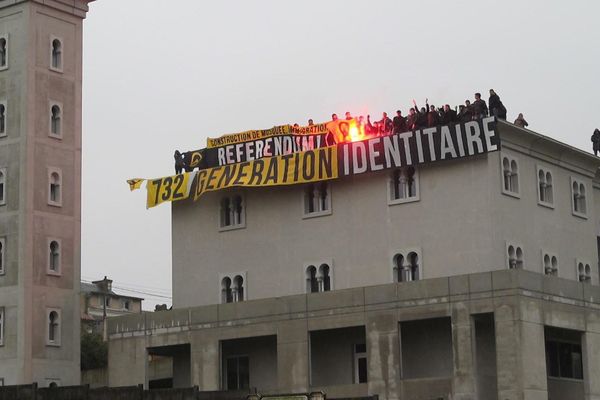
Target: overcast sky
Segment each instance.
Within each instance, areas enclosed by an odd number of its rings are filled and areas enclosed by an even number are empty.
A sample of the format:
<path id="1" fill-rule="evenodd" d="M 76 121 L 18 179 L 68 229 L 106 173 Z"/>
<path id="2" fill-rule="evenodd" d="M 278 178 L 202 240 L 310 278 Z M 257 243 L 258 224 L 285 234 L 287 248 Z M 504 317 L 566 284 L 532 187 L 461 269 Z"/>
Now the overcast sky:
<path id="1" fill-rule="evenodd" d="M 600 127 L 600 52 L 599 1 L 510 0 L 494 1 L 297 1 L 99 0 L 91 3 L 84 29 L 82 278 L 88 280 L 112 277 L 114 286 L 144 292 L 146 310 L 158 303 L 170 303 L 171 286 L 171 242 L 170 203 L 146 211 L 144 189 L 131 193 L 125 180 L 132 177 L 154 178 L 173 174 L 173 151 L 205 148 L 206 137 L 288 123 L 304 125 L 309 117 L 319 122 L 328 120 L 332 112 L 376 115 L 401 109 L 406 113 L 414 97 L 420 106 L 427 97 L 432 105 L 461 104 L 479 90 L 487 102 L 488 90 L 494 88 L 507 108 L 509 121 L 522 112 L 533 130 L 586 150 L 591 148 L 590 137 L 595 127 Z"/>

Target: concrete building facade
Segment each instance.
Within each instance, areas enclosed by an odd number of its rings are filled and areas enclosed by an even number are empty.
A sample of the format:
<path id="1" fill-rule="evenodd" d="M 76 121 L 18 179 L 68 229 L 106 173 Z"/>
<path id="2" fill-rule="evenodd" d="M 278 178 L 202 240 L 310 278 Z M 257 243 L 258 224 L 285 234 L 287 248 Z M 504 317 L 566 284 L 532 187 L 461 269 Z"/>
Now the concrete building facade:
<path id="1" fill-rule="evenodd" d="M 27 384 L 36 381 L 39 386 L 79 384 L 79 363 L 79 347 L 71 344 L 79 342 L 80 324 L 79 294 L 80 272 L 81 162 L 82 26 L 88 8 L 89 0 L 13 0 L 0 2 L 0 138 L 0 242 L 2 265 L 0 269 L 0 316 L 1 320 L 0 363 L 0 377 L 4 384 Z"/>
<path id="2" fill-rule="evenodd" d="M 323 390 L 332 398 L 377 395 L 387 399 L 600 399 L 600 329 L 598 250 L 600 219 L 600 159 L 537 133 L 500 121 L 497 127 L 502 150 L 470 158 L 336 180 L 326 184 L 209 192 L 197 202 L 183 201 L 172 204 L 173 260 L 173 310 L 116 318 L 109 322 L 109 385 L 115 385 L 148 384 L 148 355 L 158 354 L 172 358 L 174 387 L 197 385 L 203 390 L 256 390 L 260 393 L 285 393 Z"/>

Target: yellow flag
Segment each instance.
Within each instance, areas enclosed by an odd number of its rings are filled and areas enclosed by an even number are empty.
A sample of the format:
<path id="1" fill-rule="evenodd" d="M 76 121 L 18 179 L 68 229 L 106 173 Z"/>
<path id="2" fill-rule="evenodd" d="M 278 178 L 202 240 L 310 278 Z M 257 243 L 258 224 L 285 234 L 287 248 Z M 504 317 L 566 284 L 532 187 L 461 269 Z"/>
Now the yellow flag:
<path id="1" fill-rule="evenodd" d="M 127 182 L 128 183 L 130 187 L 130 191 L 136 190 L 141 188 L 142 183 L 146 180 L 142 178 L 131 178 L 133 179 L 128 179 Z"/>

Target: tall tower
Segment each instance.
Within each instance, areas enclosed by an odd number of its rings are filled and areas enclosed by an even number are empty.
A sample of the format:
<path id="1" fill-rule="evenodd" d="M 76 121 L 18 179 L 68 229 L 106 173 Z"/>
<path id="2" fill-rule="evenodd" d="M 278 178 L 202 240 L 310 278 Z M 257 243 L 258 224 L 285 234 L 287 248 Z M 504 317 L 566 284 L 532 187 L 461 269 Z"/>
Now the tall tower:
<path id="1" fill-rule="evenodd" d="M 78 298 L 80 279 L 82 67 L 82 26 L 90 0 L 0 0 L 0 338 L 0 381 L 7 385 L 36 382 L 41 386 L 78 384 L 80 380 L 79 361 L 80 306 Z"/>

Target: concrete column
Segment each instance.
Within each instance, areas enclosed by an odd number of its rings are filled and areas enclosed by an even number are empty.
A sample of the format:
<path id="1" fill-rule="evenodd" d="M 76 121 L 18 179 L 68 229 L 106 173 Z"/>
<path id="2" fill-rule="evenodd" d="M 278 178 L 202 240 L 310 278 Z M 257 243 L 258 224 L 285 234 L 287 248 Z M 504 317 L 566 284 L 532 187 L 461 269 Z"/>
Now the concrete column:
<path id="1" fill-rule="evenodd" d="M 191 384 L 199 387 L 200 391 L 213 391 L 221 389 L 220 380 L 220 345 L 218 337 L 203 331 L 200 333 L 195 333 L 191 339 Z"/>
<path id="2" fill-rule="evenodd" d="M 305 320 L 281 321 L 277 327 L 277 359 L 278 387 L 280 391 L 296 393 L 305 392 L 309 392 L 309 350 L 307 324 Z"/>
<path id="3" fill-rule="evenodd" d="M 460 302 L 452 304 L 452 332 L 453 354 L 453 367 L 454 371 L 452 383 L 453 388 L 454 400 L 473 400 L 476 398 L 475 393 L 473 339 L 472 335 L 473 331 L 471 318 L 469 310 L 464 302 Z"/>
<path id="4" fill-rule="evenodd" d="M 504 400 L 547 400 L 548 396 L 545 357 L 545 346 L 544 325 L 536 318 L 527 318 L 531 321 L 523 321 L 519 319 L 521 314 L 518 304 L 500 304 L 495 310 L 498 387 L 498 398 Z M 533 305 L 527 304 L 528 310 L 522 314 L 530 316 L 534 315 L 530 309 Z"/>
<path id="5" fill-rule="evenodd" d="M 369 315 L 366 325 L 366 339 L 368 362 L 368 383 L 369 393 L 377 394 L 383 399 L 399 399 L 401 390 L 400 379 L 400 365 L 399 326 L 397 314 L 393 312 L 383 312 Z"/>
<path id="6" fill-rule="evenodd" d="M 116 340 L 109 342 L 108 363 L 108 383 L 110 387 L 123 386 L 129 386 L 141 384 L 147 385 L 146 377 L 147 375 L 147 361 L 148 357 L 146 352 L 145 337 L 135 337 L 126 339 Z"/>
<path id="7" fill-rule="evenodd" d="M 585 393 L 585 400 L 600 400 L 600 361 L 598 357 L 600 353 L 600 333 L 588 331 L 584 333 L 582 342 L 584 375 Z"/>

